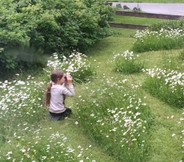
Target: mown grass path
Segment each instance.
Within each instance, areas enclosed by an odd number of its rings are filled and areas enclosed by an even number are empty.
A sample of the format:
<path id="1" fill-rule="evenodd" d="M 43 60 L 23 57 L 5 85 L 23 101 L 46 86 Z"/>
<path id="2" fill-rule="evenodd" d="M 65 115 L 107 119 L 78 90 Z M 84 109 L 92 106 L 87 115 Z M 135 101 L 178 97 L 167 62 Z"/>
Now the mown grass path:
<path id="1" fill-rule="evenodd" d="M 176 108 L 173 108 L 167 105 L 155 98 L 151 96 L 147 95 L 147 99 L 151 107 L 152 111 L 154 115 L 155 116 L 153 125 L 150 133 L 151 135 L 149 141 L 151 146 L 150 151 L 150 161 L 148 162 L 161 162 L 165 161 L 170 162 L 178 162 L 181 160 L 182 156 L 182 150 L 181 143 L 182 145 L 181 132 L 182 128 L 183 130 L 183 125 L 178 123 L 180 120 L 182 112 L 183 111 Z"/>

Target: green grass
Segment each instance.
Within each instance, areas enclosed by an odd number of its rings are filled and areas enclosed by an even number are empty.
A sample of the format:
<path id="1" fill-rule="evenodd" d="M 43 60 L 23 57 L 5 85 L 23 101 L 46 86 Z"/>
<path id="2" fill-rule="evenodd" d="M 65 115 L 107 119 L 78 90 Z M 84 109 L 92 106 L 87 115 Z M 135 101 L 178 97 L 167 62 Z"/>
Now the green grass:
<path id="1" fill-rule="evenodd" d="M 42 122 L 42 127 L 48 128 L 49 127 L 53 128 L 49 131 L 47 130 L 42 133 L 49 136 L 52 132 L 58 132 L 66 135 L 67 137 L 67 144 L 70 145 L 71 145 L 76 148 L 79 146 L 83 147 L 81 148 L 86 148 L 91 145 L 92 146 L 91 149 L 90 149 L 86 151 L 84 150 L 85 153 L 84 156 L 88 156 L 91 154 L 93 158 L 97 160 L 95 161 L 100 161 L 102 158 L 104 161 L 111 162 L 115 161 L 113 157 L 108 156 L 98 145 L 85 135 L 85 129 L 84 131 L 82 127 L 76 125 L 75 123 L 75 119 L 77 118 L 74 113 L 72 117 L 61 122 L 48 122 L 47 120 L 43 121 Z M 80 151 L 78 150 L 77 152 L 79 153 Z M 76 113 L 75 111 L 73 112 Z"/>
<path id="2" fill-rule="evenodd" d="M 177 162 L 181 159 L 182 155 L 182 149 L 180 145 L 180 137 L 178 136 L 172 137 L 172 134 L 175 133 L 178 135 L 181 134 L 179 130 L 183 129 L 183 125 L 180 125 L 176 122 L 178 122 L 180 117 L 181 117 L 181 110 L 176 110 L 176 109 L 169 106 L 151 96 L 150 97 L 147 93 L 147 98 L 150 104 L 151 104 L 152 110 L 155 116 L 155 118 L 152 129 L 152 132 L 149 140 L 151 145 L 150 151 L 151 153 L 149 162 L 166 162 L 164 161 L 171 162 Z"/>
<path id="3" fill-rule="evenodd" d="M 128 16 L 124 16 L 116 15 L 115 14 L 114 19 L 113 21 L 115 22 L 127 24 L 132 24 L 141 25 L 145 25 L 149 26 L 156 23 L 167 22 L 170 20 L 163 19 L 149 18 L 134 17 Z"/>
<path id="4" fill-rule="evenodd" d="M 155 116 L 155 118 L 151 132 L 150 141 L 151 146 L 150 151 L 150 160 L 146 162 L 178 162 L 182 155 L 179 136 L 173 138 L 171 134 L 175 133 L 179 135 L 181 130 L 183 129 L 183 125 L 178 124 L 179 119 L 181 116 L 182 110 L 177 110 L 167 105 L 155 98 L 146 93 L 147 99 Z M 111 46 L 106 46 L 103 53 L 99 48 L 93 50 L 90 54 L 95 54 L 96 63 L 98 67 L 99 74 L 106 73 L 106 75 L 110 77 L 116 75 L 111 70 L 111 63 L 107 61 L 112 54 L 112 52 L 116 51 L 115 53 L 121 52 L 131 47 L 130 43 L 134 40 L 122 36 L 122 41 L 119 39 L 113 42 L 111 42 Z M 180 50 L 171 50 L 169 51 L 146 52 L 140 54 L 140 57 L 145 60 L 147 68 L 151 68 L 155 66 L 162 67 L 166 57 L 174 55 L 177 56 Z M 134 74 L 136 75 L 120 76 L 123 78 L 127 78 L 133 82 L 131 83 L 143 83 L 145 76 L 142 74 Z M 107 38 L 100 42 L 97 47 L 102 46 L 111 40 L 112 41 L 114 40 L 110 38 Z M 120 33 L 124 31 L 124 29 L 120 29 Z M 97 51 L 99 51 L 99 56 L 96 55 Z M 171 119 L 172 114 L 175 116 Z M 124 45 L 123 42 L 127 42 Z M 105 62 L 104 64 L 104 60 L 106 60 Z"/>
<path id="5" fill-rule="evenodd" d="M 175 109 L 162 102 L 155 98 L 151 96 L 145 92 L 146 96 L 147 96 L 147 100 L 150 104 L 152 111 L 155 116 L 153 126 L 151 132 L 150 140 L 149 141 L 151 145 L 150 152 L 150 160 L 146 162 L 177 162 L 182 156 L 179 133 L 183 129 L 183 125 L 178 124 L 179 119 L 181 116 L 182 110 Z M 116 38 L 112 37 L 104 39 L 98 44 L 94 50 L 90 52 L 92 59 L 96 59 L 96 64 L 98 67 L 98 75 L 105 73 L 107 77 L 111 77 L 115 75 L 111 69 L 113 65 L 108 61 L 110 57 L 112 57 L 113 52 L 118 53 L 130 48 L 132 44 L 133 40 L 132 38 L 127 38 L 126 34 L 120 38 Z M 164 64 L 166 58 L 175 55 L 173 56 L 177 57 L 180 50 L 171 50 L 169 51 L 161 51 L 153 52 L 155 51 L 142 53 L 141 52 L 140 56 L 146 63 L 147 68 L 153 68 L 154 66 L 163 67 L 163 62 Z M 137 74 L 133 75 L 127 75 L 129 76 L 123 75 L 119 77 L 127 78 L 133 83 L 143 83 L 145 78 L 145 74 Z M 127 29 L 115 29 L 121 33 L 126 33 Z M 179 135 L 173 139 L 172 135 L 174 132 Z M 175 116 L 171 119 L 172 114 Z M 130 32 L 128 35 L 131 35 Z M 106 47 L 105 49 L 102 47 Z"/>

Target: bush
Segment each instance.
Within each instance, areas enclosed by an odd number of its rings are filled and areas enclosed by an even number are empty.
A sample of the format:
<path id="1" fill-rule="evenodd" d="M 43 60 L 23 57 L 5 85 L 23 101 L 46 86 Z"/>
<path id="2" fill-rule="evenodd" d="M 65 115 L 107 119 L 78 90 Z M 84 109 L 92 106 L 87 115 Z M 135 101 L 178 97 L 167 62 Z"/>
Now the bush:
<path id="1" fill-rule="evenodd" d="M 50 0 L 44 1 L 40 0 L 34 1 L 27 1 L 23 0 L 13 1 L 2 0 L 0 3 L 0 12 L 1 20 L 0 25 L 1 29 L 0 34 L 0 46 L 3 50 L 0 55 L 9 55 L 15 58 L 15 63 L 12 62 L 13 66 L 5 65 L 9 63 L 8 62 L 7 58 L 2 56 L 3 60 L 1 60 L 2 64 L 4 61 L 4 68 L 8 67 L 14 69 L 17 67 L 16 62 L 20 60 L 27 62 L 27 60 L 22 60 L 22 54 L 26 57 L 38 55 L 49 54 L 56 52 L 65 53 L 63 54 L 68 55 L 74 50 L 76 50 L 84 53 L 90 49 L 96 42 L 105 37 L 111 34 L 109 26 L 108 21 L 111 17 L 113 13 L 113 9 L 109 6 L 104 4 L 103 0 L 88 0 L 82 1 L 66 0 L 58 1 Z"/>
<path id="2" fill-rule="evenodd" d="M 2 50 L 0 52 L 0 58 L 1 62 L 0 67 L 1 71 L 0 74 L 4 72 L 3 71 L 14 69 L 17 69 L 15 68 L 19 65 L 18 64 L 16 61 L 16 56 L 12 57 L 12 55 L 6 54 L 5 55 L 4 50 L 2 47 Z"/>

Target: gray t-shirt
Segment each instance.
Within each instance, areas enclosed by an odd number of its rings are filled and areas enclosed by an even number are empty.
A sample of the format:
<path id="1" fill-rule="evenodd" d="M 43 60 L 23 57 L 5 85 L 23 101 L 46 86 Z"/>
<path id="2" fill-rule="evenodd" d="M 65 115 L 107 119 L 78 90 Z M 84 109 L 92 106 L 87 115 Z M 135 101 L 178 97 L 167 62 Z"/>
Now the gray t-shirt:
<path id="1" fill-rule="evenodd" d="M 65 111 L 66 109 L 64 104 L 63 103 L 64 99 L 64 95 L 67 96 L 74 96 L 74 88 L 72 84 L 71 83 L 68 87 L 68 89 L 63 85 L 52 85 L 51 90 L 51 97 L 49 111 L 53 113 L 61 113 Z"/>

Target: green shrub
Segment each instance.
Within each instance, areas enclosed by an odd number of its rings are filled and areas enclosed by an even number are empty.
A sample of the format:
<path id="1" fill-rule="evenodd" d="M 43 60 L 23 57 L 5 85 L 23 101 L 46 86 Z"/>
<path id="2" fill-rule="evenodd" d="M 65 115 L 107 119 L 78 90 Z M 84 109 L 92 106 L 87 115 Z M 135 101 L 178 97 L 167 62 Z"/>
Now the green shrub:
<path id="1" fill-rule="evenodd" d="M 3 71 L 11 70 L 12 69 L 17 69 L 15 68 L 19 65 L 18 64 L 16 61 L 16 56 L 12 57 L 14 56 L 7 54 L 4 53 L 4 49 L 2 47 L 2 50 L 0 52 L 0 58 L 1 62 L 0 67 L 1 71 L 0 74 L 4 72 Z"/>
<path id="2" fill-rule="evenodd" d="M 1 20 L 0 25 L 1 29 L 0 34 L 0 48 L 4 48 L 4 55 L 10 54 L 14 58 L 15 56 L 15 62 L 21 58 L 19 53 L 24 54 L 26 58 L 29 55 L 36 56 L 34 55 L 51 54 L 54 52 L 59 52 L 68 55 L 74 50 L 85 52 L 89 50 L 96 42 L 105 37 L 111 34 L 109 26 L 108 21 L 111 17 L 113 13 L 113 9 L 109 6 L 104 4 L 103 0 L 96 0 L 92 1 L 88 0 L 83 1 L 65 0 L 60 1 L 60 0 L 55 1 L 53 0 L 41 1 L 43 0 L 31 1 L 20 0 L 18 1 L 10 1 L 2 0 L 0 3 L 0 14 Z M 15 66 L 4 65 L 5 69 L 8 66 L 14 70 Z M 1 57 L 4 59 L 1 62 L 7 63 L 6 57 Z"/>

